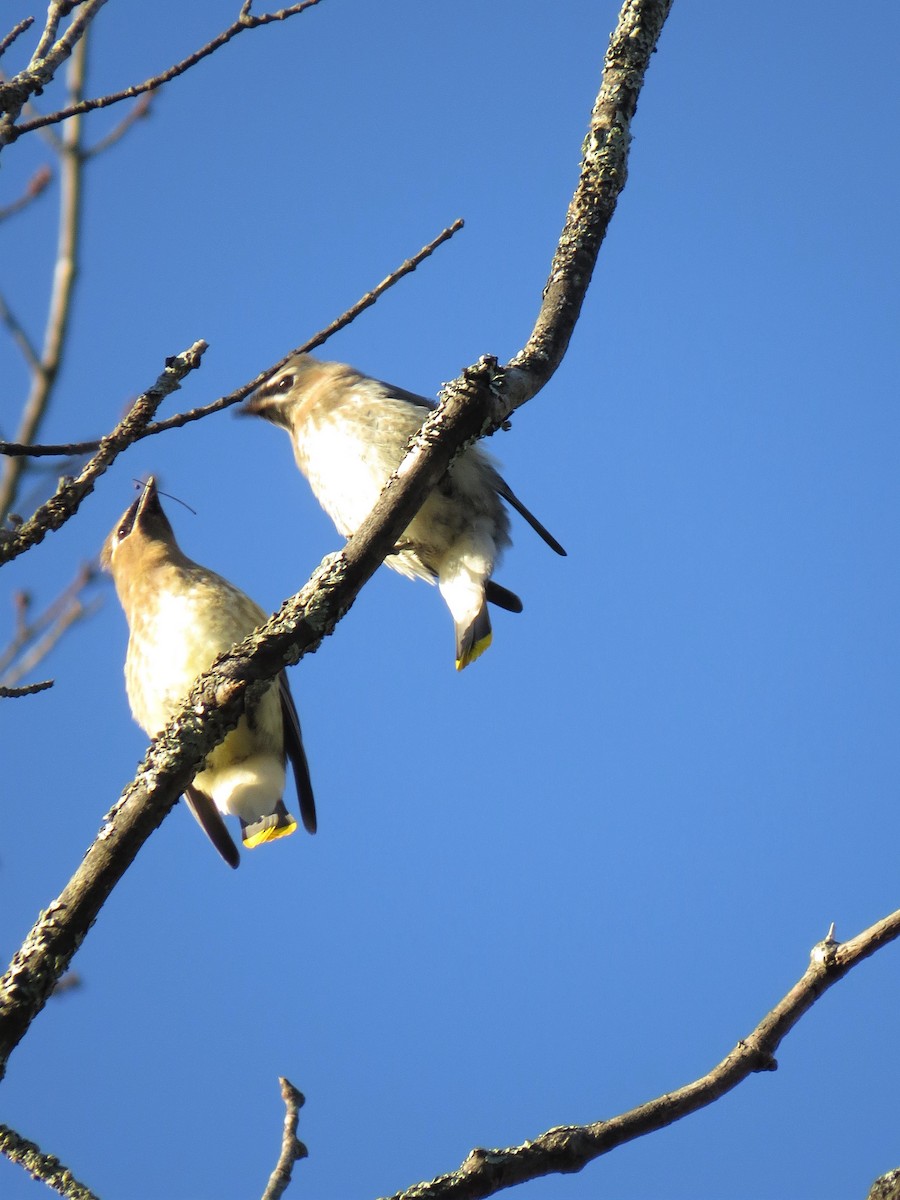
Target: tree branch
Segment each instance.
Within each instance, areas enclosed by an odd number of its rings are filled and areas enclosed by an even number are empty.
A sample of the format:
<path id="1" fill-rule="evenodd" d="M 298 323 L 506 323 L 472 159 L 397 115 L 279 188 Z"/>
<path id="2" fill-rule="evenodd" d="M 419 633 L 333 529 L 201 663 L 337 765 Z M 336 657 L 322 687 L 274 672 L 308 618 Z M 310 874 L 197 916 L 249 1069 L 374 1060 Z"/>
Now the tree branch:
<path id="1" fill-rule="evenodd" d="M 0 84 L 0 113 L 6 114 L 0 118 L 0 149 L 18 138 L 21 134 L 14 124 L 26 102 L 34 95 L 38 95 L 53 78 L 57 71 L 83 39 L 90 24 L 107 0 L 83 0 L 64 34 L 51 46 L 57 32 L 60 19 L 70 11 L 72 6 L 65 0 L 52 0 L 48 10 L 47 22 L 38 46 L 27 67 L 5 83 Z"/>
<path id="2" fill-rule="evenodd" d="M 686 1085 L 612 1119 L 582 1126 L 560 1126 L 515 1147 L 494 1150 L 474 1149 L 458 1170 L 395 1194 L 390 1200 L 478 1200 L 510 1187 L 550 1174 L 577 1172 L 598 1157 L 645 1134 L 652 1133 L 712 1103 L 755 1072 L 777 1070 L 774 1054 L 783 1039 L 823 993 L 877 949 L 900 936 L 900 910 L 845 943 L 835 942 L 832 928 L 825 940 L 813 947 L 807 971 L 768 1015 L 709 1073 Z"/>
<path id="3" fill-rule="evenodd" d="M 296 1136 L 300 1108 L 305 1104 L 305 1098 L 285 1077 L 279 1077 L 281 1095 L 286 1107 L 280 1156 L 267 1184 L 262 1200 L 279 1200 L 291 1181 L 293 1167 L 295 1162 L 308 1156 L 307 1148 Z"/>
<path id="4" fill-rule="evenodd" d="M 354 320 L 403 277 L 411 273 L 440 246 L 464 227 L 464 220 L 457 219 L 412 257 L 406 260 L 374 288 L 363 296 L 340 316 L 274 365 L 267 368 L 254 379 L 227 395 L 208 404 L 148 425 L 139 436 L 143 438 L 198 420 L 242 401 L 267 378 L 281 367 L 293 354 L 310 352 Z M 73 443 L 49 445 L 33 445 L 0 441 L 0 455 L 30 457 L 68 456 L 89 453 L 97 449 L 100 443 L 96 440 Z"/>
<path id="5" fill-rule="evenodd" d="M 53 686 L 54 680 L 46 680 L 18 687 L 13 687 L 0 685 L 0 698 L 18 698 L 29 695 L 38 693 L 48 689 Z"/>
<path id="6" fill-rule="evenodd" d="M 249 14 L 249 6 L 244 5 L 237 19 L 227 28 L 209 42 L 173 66 L 141 83 L 108 95 L 78 102 L 58 111 L 9 128 L 5 140 L 0 126 L 0 148 L 4 141 L 11 143 L 26 133 L 92 111 L 156 90 L 166 83 L 179 76 L 219 49 L 245 30 L 257 28 L 278 21 L 284 21 L 318 4 L 321 0 L 301 0 L 274 13 L 256 16 Z M 0 88 L 0 102 L 3 97 Z"/>
<path id="7" fill-rule="evenodd" d="M 47 165 L 39 167 L 26 185 L 25 189 L 20 197 L 0 209 L 0 223 L 26 208 L 31 203 L 46 189 L 52 178 L 52 171 Z"/>
<path id="8" fill-rule="evenodd" d="M 20 1165 L 34 1178 L 43 1182 L 69 1200 L 98 1200 L 95 1194 L 74 1178 L 69 1170 L 54 1156 L 45 1154 L 35 1143 L 28 1141 L 7 1126 L 0 1124 L 0 1151 L 12 1161 Z"/>
<path id="9" fill-rule="evenodd" d="M 60 528 L 78 509 L 82 501 L 93 489 L 96 479 L 107 470 L 119 453 L 133 443 L 152 418 L 163 399 L 180 387 L 181 380 L 200 365 L 201 356 L 207 347 L 205 342 L 199 341 L 181 354 L 168 360 L 165 369 L 151 388 L 139 396 L 124 419 L 100 442 L 98 450 L 74 480 L 62 479 L 55 495 L 37 509 L 33 515 L 14 531 L 0 530 L 0 565 L 17 557 L 32 546 L 41 542 L 48 532 Z"/>
<path id="10" fill-rule="evenodd" d="M 15 632 L 6 648 L 0 652 L 0 683 L 8 686 L 16 683 L 23 673 L 33 668 L 59 638 L 64 630 L 86 612 L 81 595 L 97 576 L 97 566 L 93 563 L 85 563 L 79 569 L 74 578 L 44 610 L 35 617 L 30 618 L 31 598 L 27 592 L 19 591 L 13 597 L 16 620 Z M 27 648 L 45 633 L 50 640 L 41 642 L 42 652 L 37 658 L 30 655 L 26 664 L 22 657 Z"/>
<path id="11" fill-rule="evenodd" d="M 60 150 L 60 202 L 56 260 L 42 351 L 38 362 L 34 362 L 34 354 L 23 335 L 17 338 L 32 368 L 32 382 L 16 435 L 16 441 L 27 442 L 34 438 L 46 413 L 53 387 L 59 371 L 71 310 L 72 299 L 79 263 L 83 162 L 81 120 L 77 119 L 65 127 Z M 5 464 L 0 481 L 0 526 L 14 507 L 24 465 L 21 460 L 11 460 Z M 69 75 L 69 91 L 72 96 L 82 96 L 86 61 L 86 37 L 77 43 Z M 12 328 L 9 311 L 5 310 L 6 323 Z"/>
<path id="12" fill-rule="evenodd" d="M 34 17 L 29 16 L 17 23 L 0 41 L 0 58 L 5 53 L 21 34 L 31 27 L 34 22 Z"/>
<path id="13" fill-rule="evenodd" d="M 140 98 L 137 102 L 115 127 L 84 153 L 85 161 L 98 156 L 110 148 L 125 136 L 132 126 L 149 115 L 152 102 L 152 97 L 148 95 Z"/>
<path id="14" fill-rule="evenodd" d="M 538 387 L 526 366 L 507 371 L 498 379 L 496 361 L 484 358 L 445 391 L 442 405 L 428 418 L 370 515 L 340 553 L 324 561 L 304 587 L 258 630 L 221 656 L 197 682 L 182 707 L 151 745 L 134 779 L 106 817 L 101 831 L 65 889 L 38 920 L 0 982 L 0 1073 L 87 933 L 105 901 L 153 830 L 161 823 L 212 748 L 236 725 L 246 706 L 280 670 L 318 647 L 350 606 L 462 447 L 489 428 L 495 428 Z M 608 95 L 608 104 L 595 106 L 591 137 L 587 141 L 582 178 L 600 164 L 594 146 L 605 139 L 601 125 L 606 112 L 616 113 L 615 154 L 604 169 L 615 172 L 610 186 L 623 183 L 628 141 L 622 127 L 637 100 L 635 81 L 640 82 L 669 8 L 671 0 L 627 0 L 612 42 L 632 64 L 629 72 L 614 67 L 618 90 L 605 79 L 600 92 Z M 553 343 L 561 357 L 579 309 L 586 281 L 569 277 L 573 297 L 560 295 Z M 544 362 L 535 369 L 548 378 L 556 364 Z M 596 230 L 590 240 L 595 257 L 601 239 Z M 594 215 L 584 211 L 581 218 L 588 224 Z M 605 221 L 613 209 L 607 201 Z"/>

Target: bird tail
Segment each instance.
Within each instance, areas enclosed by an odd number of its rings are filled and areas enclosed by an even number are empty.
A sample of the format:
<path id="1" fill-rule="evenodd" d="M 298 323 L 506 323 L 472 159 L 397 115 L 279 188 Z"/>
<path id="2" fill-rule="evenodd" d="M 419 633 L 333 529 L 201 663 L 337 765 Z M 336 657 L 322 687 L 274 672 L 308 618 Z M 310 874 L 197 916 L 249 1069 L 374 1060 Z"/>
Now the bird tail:
<path id="1" fill-rule="evenodd" d="M 491 645 L 492 635 L 491 625 L 486 603 L 482 603 L 480 610 L 471 618 L 455 621 L 456 639 L 456 669 L 461 670 L 476 660 Z"/>
<path id="2" fill-rule="evenodd" d="M 245 847 L 254 848 L 264 843 L 292 834 L 297 828 L 297 823 L 287 810 L 282 800 L 278 800 L 275 811 L 249 823 L 241 819 L 242 840 Z"/>
<path id="3" fill-rule="evenodd" d="M 485 597 L 488 602 L 513 613 L 520 613 L 524 610 L 522 600 L 514 593 L 489 579 L 485 584 Z"/>
<path id="4" fill-rule="evenodd" d="M 188 805 L 201 827 L 226 863 L 233 868 L 238 868 L 240 861 L 239 852 L 212 798 L 194 783 L 186 788 L 184 795 Z"/>

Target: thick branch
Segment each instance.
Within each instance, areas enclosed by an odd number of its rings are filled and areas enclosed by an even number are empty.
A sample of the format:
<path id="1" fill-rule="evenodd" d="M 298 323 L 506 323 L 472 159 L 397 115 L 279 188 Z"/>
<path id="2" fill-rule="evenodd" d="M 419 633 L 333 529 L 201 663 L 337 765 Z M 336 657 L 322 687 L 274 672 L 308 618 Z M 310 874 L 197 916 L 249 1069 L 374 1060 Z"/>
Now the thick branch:
<path id="1" fill-rule="evenodd" d="M 70 1200 L 98 1200 L 95 1194 L 76 1180 L 68 1169 L 55 1156 L 46 1154 L 34 1143 L 27 1140 L 5 1125 L 0 1125 L 0 1151 L 12 1161 L 20 1165 L 31 1175 Z"/>
<path id="2" fill-rule="evenodd" d="M 516 395 L 509 386 L 509 371 L 498 387 L 496 361 L 485 358 L 462 375 L 413 440 L 410 449 L 370 515 L 342 551 L 319 567 L 308 584 L 260 629 L 217 659 L 210 671 L 200 677 L 179 712 L 151 746 L 135 778 L 105 820 L 103 829 L 60 897 L 40 917 L 0 983 L 0 1072 L 73 956 L 106 899 L 147 838 L 168 813 L 206 755 L 240 719 L 248 686 L 251 697 L 284 667 L 317 648 L 347 610 L 462 447 L 489 428 L 494 428 L 538 387 L 526 370 L 518 370 Z M 669 5 L 658 0 L 629 0 L 621 16 L 648 57 L 656 39 L 638 36 L 640 28 L 659 30 Z M 554 338 L 556 346 L 565 345 L 580 302 L 559 305 L 556 318 L 565 334 Z M 631 75 L 620 107 L 612 102 L 609 107 L 633 110 L 634 98 Z M 647 62 L 637 59 L 633 67 L 641 80 Z M 621 24 L 613 38 L 623 39 Z M 570 283 L 577 293 L 580 281 Z"/>
<path id="3" fill-rule="evenodd" d="M 90 24 L 107 0 L 83 0 L 64 34 L 54 42 L 59 22 L 65 7 L 59 0 L 52 0 L 48 10 L 47 22 L 41 39 L 27 68 L 0 86 L 0 114 L 4 114 L 0 119 L 0 149 L 22 135 L 14 124 L 27 101 L 35 95 L 39 95 L 84 37 Z"/>
<path id="4" fill-rule="evenodd" d="M 834 940 L 832 932 L 813 948 L 808 970 L 776 1006 L 713 1070 L 695 1081 L 614 1118 L 588 1125 L 557 1127 L 516 1147 L 494 1150 L 474 1149 L 458 1170 L 395 1194 L 390 1200 L 479 1200 L 505 1189 L 549 1174 L 577 1172 L 596 1158 L 632 1140 L 662 1128 L 712 1103 L 755 1072 L 776 1070 L 774 1054 L 783 1039 L 822 994 L 860 962 L 888 942 L 900 937 L 900 910 L 841 945 Z"/>
<path id="5" fill-rule="evenodd" d="M 55 495 L 38 509 L 33 515 L 13 532 L 3 531 L 0 543 L 0 565 L 17 557 L 32 546 L 41 542 L 48 532 L 60 528 L 78 509 L 83 499 L 92 492 L 96 479 L 108 469 L 120 452 L 137 440 L 166 396 L 179 388 L 182 379 L 199 365 L 207 343 L 199 341 L 183 353 L 167 361 L 166 368 L 152 387 L 138 397 L 125 418 L 100 442 L 97 452 L 74 480 L 62 479 Z"/>

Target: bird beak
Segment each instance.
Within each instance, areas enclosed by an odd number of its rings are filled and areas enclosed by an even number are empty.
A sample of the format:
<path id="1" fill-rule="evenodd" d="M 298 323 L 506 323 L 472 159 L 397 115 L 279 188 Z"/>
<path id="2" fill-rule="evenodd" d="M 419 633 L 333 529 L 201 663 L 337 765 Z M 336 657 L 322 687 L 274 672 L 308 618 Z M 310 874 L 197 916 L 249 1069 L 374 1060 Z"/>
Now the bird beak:
<path id="1" fill-rule="evenodd" d="M 151 474 L 143 485 L 143 490 L 138 502 L 142 511 L 148 504 L 154 502 L 158 497 L 157 486 L 155 476 Z"/>
<path id="2" fill-rule="evenodd" d="M 236 410 L 237 414 L 243 416 L 258 416 L 274 424 L 290 429 L 290 420 L 289 416 L 290 408 L 286 409 L 281 394 L 273 394 L 266 391 L 265 382 L 240 406 Z"/>
<path id="3" fill-rule="evenodd" d="M 234 410 L 235 415 L 243 417 L 257 415 L 264 415 L 264 409 L 266 405 L 266 399 L 260 396 L 258 390 L 252 393 L 248 399 Z"/>
<path id="4" fill-rule="evenodd" d="M 130 507 L 120 523 L 119 530 L 127 528 L 129 533 L 150 513 L 158 512 L 160 508 L 155 478 L 152 474 L 144 484 L 140 495 Z"/>

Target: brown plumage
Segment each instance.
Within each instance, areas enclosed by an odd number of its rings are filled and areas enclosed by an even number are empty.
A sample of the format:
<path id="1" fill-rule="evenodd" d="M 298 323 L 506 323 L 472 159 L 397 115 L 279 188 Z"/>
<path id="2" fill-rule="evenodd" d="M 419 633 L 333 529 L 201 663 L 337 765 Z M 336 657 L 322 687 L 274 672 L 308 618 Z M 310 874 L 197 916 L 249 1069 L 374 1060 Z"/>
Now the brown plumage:
<path id="1" fill-rule="evenodd" d="M 295 355 L 254 393 L 240 411 L 259 415 L 284 428 L 291 437 L 296 463 L 342 535 L 351 536 L 371 511 L 385 483 L 401 461 L 409 439 L 423 423 L 434 406 L 426 399 L 364 375 L 345 364 L 319 361 L 308 355 Z M 394 553 L 384 559 L 387 565 L 404 575 L 437 584 L 455 622 L 457 670 L 474 661 L 490 644 L 492 634 L 487 601 L 514 612 L 523 610 L 520 598 L 491 580 L 494 568 L 509 540 L 509 519 L 503 500 L 516 509 L 554 551 L 564 556 L 565 551 L 518 499 L 498 473 L 491 458 L 477 445 L 459 456 L 403 534 Z"/>
<path id="2" fill-rule="evenodd" d="M 127 694 L 135 720 L 152 738 L 163 729 L 195 682 L 219 654 L 241 640 L 267 618 L 263 610 L 227 580 L 187 558 L 179 548 L 151 476 L 138 499 L 128 508 L 107 539 L 100 558 L 113 577 L 130 631 L 125 670 Z M 312 833 L 316 828 L 315 803 L 297 715 L 286 677 L 283 672 L 215 749 L 184 794 L 189 805 L 205 832 L 228 864 L 236 868 L 240 857 L 221 814 L 239 816 L 244 845 L 250 847 L 292 833 L 297 825 L 283 804 L 286 754 L 292 763 L 303 824 Z"/>

